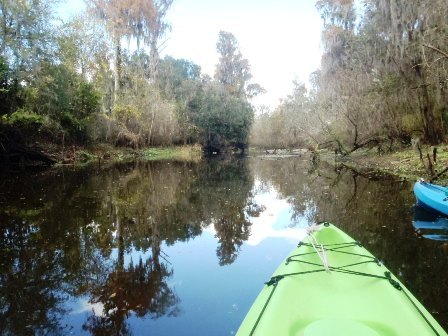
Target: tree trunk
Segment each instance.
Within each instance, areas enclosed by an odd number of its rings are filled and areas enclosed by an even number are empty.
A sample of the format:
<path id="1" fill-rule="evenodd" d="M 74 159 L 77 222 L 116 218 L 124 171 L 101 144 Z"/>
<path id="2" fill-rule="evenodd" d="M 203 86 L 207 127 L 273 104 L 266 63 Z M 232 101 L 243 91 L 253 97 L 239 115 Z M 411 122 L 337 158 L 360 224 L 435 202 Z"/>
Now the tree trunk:
<path id="1" fill-rule="evenodd" d="M 115 218 L 117 230 L 118 240 L 118 250 L 117 267 L 117 271 L 123 271 L 124 269 L 124 239 L 123 235 L 124 235 L 123 229 L 124 229 L 120 221 L 118 209 L 118 206 L 115 204 L 113 204 L 115 212 Z"/>
<path id="2" fill-rule="evenodd" d="M 6 57 L 6 47 L 8 30 L 7 29 L 7 20 L 4 6 L 3 2 L 0 2 L 0 9 L 4 16 L 2 19 L 2 34 L 0 50 L 1 56 Z"/>
<path id="3" fill-rule="evenodd" d="M 121 92 L 121 65 L 122 67 L 121 60 L 121 47 L 120 42 L 121 40 L 117 33 L 114 40 L 115 48 L 115 61 L 114 65 L 115 69 L 114 74 L 114 94 L 113 105 L 114 105 L 118 98 Z"/>
<path id="4" fill-rule="evenodd" d="M 440 144 L 443 140 L 443 131 L 442 126 L 440 123 L 440 119 L 435 115 L 436 111 L 433 100 L 430 96 L 428 90 L 428 86 L 423 86 L 421 89 L 421 105 L 420 109 L 424 123 L 424 132 L 426 140 L 432 145 L 436 145 Z"/>
<path id="5" fill-rule="evenodd" d="M 159 54 L 158 50 L 157 41 L 156 39 L 152 39 L 150 43 L 150 78 L 153 83 L 156 81 L 157 73 L 159 58 Z"/>

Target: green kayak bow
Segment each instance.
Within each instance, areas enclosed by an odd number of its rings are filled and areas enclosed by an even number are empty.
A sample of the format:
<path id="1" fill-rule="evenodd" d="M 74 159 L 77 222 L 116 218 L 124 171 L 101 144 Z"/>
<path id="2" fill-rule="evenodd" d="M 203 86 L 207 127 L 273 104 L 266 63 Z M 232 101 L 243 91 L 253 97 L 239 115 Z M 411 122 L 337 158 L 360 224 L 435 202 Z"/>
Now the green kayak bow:
<path id="1" fill-rule="evenodd" d="M 239 328 L 237 335 L 251 335 L 344 336 L 352 335 L 359 336 L 402 336 L 448 335 L 432 316 L 390 271 L 358 242 L 330 223 L 324 222 L 310 228 L 309 235 L 290 254 L 265 285 Z"/>

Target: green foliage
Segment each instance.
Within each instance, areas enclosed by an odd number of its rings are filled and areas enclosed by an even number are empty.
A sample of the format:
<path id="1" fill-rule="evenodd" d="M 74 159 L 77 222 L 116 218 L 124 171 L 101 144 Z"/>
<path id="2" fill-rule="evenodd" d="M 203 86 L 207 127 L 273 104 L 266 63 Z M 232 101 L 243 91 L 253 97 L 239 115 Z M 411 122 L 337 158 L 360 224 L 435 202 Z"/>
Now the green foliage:
<path id="1" fill-rule="evenodd" d="M 225 146 L 235 143 L 246 143 L 253 116 L 253 110 L 247 99 L 263 91 L 260 86 L 249 82 L 251 78 L 249 63 L 239 52 L 236 39 L 232 34 L 221 32 L 217 48 L 222 53 L 218 68 L 222 71 L 213 82 L 209 76 L 202 76 L 200 66 L 184 59 L 175 59 L 168 56 L 160 61 L 157 48 L 158 42 L 169 27 L 164 19 L 172 1 L 165 0 L 154 3 L 139 0 L 130 16 L 124 14 L 128 9 L 124 3 L 116 6 L 105 1 L 88 1 L 89 14 L 100 15 L 100 20 L 90 20 L 87 15 L 82 14 L 66 23 L 61 24 L 56 20 L 44 20 L 55 17 L 52 6 L 55 1 L 27 0 L 16 2 L 8 0 L 0 8 L 0 26 L 9 28 L 0 32 L 2 52 L 0 59 L 0 120 L 15 127 L 29 129 L 31 137 L 45 135 L 46 140 L 69 141 L 84 143 L 92 141 L 106 141 L 115 145 L 132 147 L 198 143 Z M 137 51 L 133 52 L 122 43 L 124 38 L 137 38 Z M 139 42 L 144 43 L 148 48 L 139 48 Z M 234 71 L 227 71 L 227 66 L 232 66 Z M 152 5 L 157 6 L 157 12 L 153 11 Z"/>
<path id="2" fill-rule="evenodd" d="M 170 160 L 193 161 L 199 161 L 202 153 L 199 146 L 184 146 L 182 147 L 150 148 L 146 148 L 142 153 L 144 160 Z"/>
<path id="3" fill-rule="evenodd" d="M 137 107 L 130 105 L 115 105 L 112 111 L 112 115 L 116 120 L 124 125 L 129 125 L 132 121 L 136 121 L 141 118 L 141 114 Z"/>
<path id="4" fill-rule="evenodd" d="M 4 57 L 0 56 L 0 92 L 2 92 L 7 91 L 9 75 L 10 70 L 8 65 Z"/>
<path id="5" fill-rule="evenodd" d="M 41 126 L 44 122 L 44 117 L 24 108 L 19 109 L 8 117 L 5 116 L 3 119 L 9 125 L 18 127 L 23 128 L 37 128 Z"/>
<path id="6" fill-rule="evenodd" d="M 9 86 L 8 82 L 9 78 L 9 67 L 6 61 L 3 57 L 0 56 L 0 116 L 6 114 L 9 106 L 8 102 L 9 94 Z"/>
<path id="7" fill-rule="evenodd" d="M 36 78 L 30 85 L 25 88 L 25 105 L 37 113 L 43 115 L 48 115 L 55 119 L 59 119 L 65 111 L 69 109 L 70 105 L 70 96 L 74 90 L 73 84 L 74 74 L 69 72 L 63 65 L 55 65 L 46 61 L 40 64 Z"/>
<path id="8" fill-rule="evenodd" d="M 199 127 L 193 123 L 191 116 L 192 112 L 189 106 L 191 102 L 198 94 L 201 89 L 202 84 L 201 79 L 201 67 L 185 59 L 176 59 L 167 56 L 161 62 L 156 84 L 164 99 L 175 101 L 175 113 L 179 127 L 179 137 L 183 143 L 193 143 L 198 141 Z"/>
<path id="9" fill-rule="evenodd" d="M 91 122 L 91 117 L 80 118 L 76 117 L 70 112 L 66 111 L 61 115 L 59 120 L 60 124 L 65 131 L 72 140 L 83 143 L 87 143 L 89 140 L 88 131 L 88 127 Z"/>
<path id="10" fill-rule="evenodd" d="M 192 119 L 194 123 L 202 129 L 202 141 L 203 145 L 219 146 L 226 146 L 232 143 L 246 143 L 254 115 L 253 107 L 243 98 L 237 97 L 229 93 L 226 89 L 219 85 L 211 85 L 202 92 L 191 102 L 190 107 L 192 110 Z"/>
<path id="11" fill-rule="evenodd" d="M 19 89 L 16 81 L 11 76 L 11 70 L 7 61 L 4 57 L 0 56 L 0 115 L 7 115 L 13 112 L 16 108 L 18 103 L 19 97 Z"/>
<path id="12" fill-rule="evenodd" d="M 71 111 L 73 114 L 80 118 L 87 118 L 89 117 L 98 111 L 101 97 L 92 84 L 80 79 L 77 84 L 76 89 L 70 103 Z"/>
<path id="13" fill-rule="evenodd" d="M 36 113 L 24 107 L 25 108 L 20 108 L 10 115 L 3 115 L 1 119 L 2 123 L 17 128 L 21 130 L 23 135 L 32 136 L 40 135 L 53 139 L 61 134 L 62 130 L 60 124 L 51 119 L 47 116 L 43 116 Z"/>
<path id="14" fill-rule="evenodd" d="M 420 129 L 420 128 L 421 121 L 418 115 L 412 114 L 408 114 L 406 115 L 402 115 L 401 119 L 401 123 L 403 130 L 405 130 L 407 134 L 410 134 L 415 131 Z"/>
<path id="15" fill-rule="evenodd" d="M 200 79 L 201 67 L 197 65 L 192 62 L 185 59 L 176 59 L 167 55 L 163 60 L 160 61 L 159 75 L 157 79 L 159 84 L 162 88 L 166 82 L 169 81 L 175 86 L 180 86 L 182 81 L 187 80 L 196 80 Z"/>
<path id="16" fill-rule="evenodd" d="M 99 110 L 100 96 L 93 86 L 77 74 L 73 72 L 63 65 L 57 65 L 47 62 L 43 62 L 40 66 L 37 78 L 26 87 L 22 88 L 22 94 L 24 101 L 24 108 L 29 112 L 42 118 L 47 118 L 53 122 L 60 125 L 67 135 L 69 139 L 80 142 L 84 142 L 88 141 L 88 127 L 91 122 L 93 115 Z"/>
<path id="17" fill-rule="evenodd" d="M 0 25 L 2 28 L 0 32 L 0 43 L 2 55 L 6 58 L 14 75 L 14 80 L 20 82 L 29 80 L 35 75 L 34 71 L 40 62 L 51 54 L 53 46 L 53 19 L 52 6 L 57 0 L 23 0 L 19 1 L 11 0 L 2 0 L 0 7 Z"/>
<path id="18" fill-rule="evenodd" d="M 98 159 L 98 157 L 96 155 L 84 150 L 81 150 L 76 153 L 76 154 L 80 161 L 85 163 L 93 161 Z"/>

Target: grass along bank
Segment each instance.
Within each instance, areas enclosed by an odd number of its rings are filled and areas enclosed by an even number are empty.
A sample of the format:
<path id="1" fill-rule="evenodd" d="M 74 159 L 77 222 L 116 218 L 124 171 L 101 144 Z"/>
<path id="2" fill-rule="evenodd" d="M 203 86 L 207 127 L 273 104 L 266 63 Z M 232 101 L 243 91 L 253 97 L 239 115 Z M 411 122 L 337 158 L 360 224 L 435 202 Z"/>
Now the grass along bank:
<path id="1" fill-rule="evenodd" d="M 432 147 L 422 151 L 423 157 L 421 161 L 419 151 L 410 147 L 389 153 L 379 154 L 371 150 L 359 150 L 346 157 L 342 163 L 357 170 L 371 170 L 393 174 L 406 179 L 415 180 L 422 178 L 429 180 L 431 177 L 429 165 L 433 165 L 434 173 L 438 174 L 445 170 L 448 166 L 448 145 L 438 146 L 436 161 L 434 161 Z M 446 172 L 437 178 L 436 183 L 444 184 L 448 184 L 448 172 Z M 326 159 L 330 159 L 330 155 L 325 155 Z"/>
<path id="2" fill-rule="evenodd" d="M 199 161 L 202 157 L 202 150 L 201 146 L 197 145 L 191 145 L 189 146 L 168 147 L 166 148 L 157 147 L 147 148 L 143 149 L 143 153 L 144 159 L 149 160 L 170 160 L 191 161 L 195 162 Z"/>
<path id="3" fill-rule="evenodd" d="M 59 165 L 71 165 L 97 163 L 119 162 L 137 160 L 175 160 L 191 162 L 196 162 L 202 159 L 202 150 L 200 146 L 196 145 L 191 145 L 167 147 L 153 147 L 136 149 L 121 147 L 116 147 L 106 144 L 93 145 L 95 146 L 83 147 L 72 146 L 63 148 L 59 146 L 50 146 L 46 148 L 45 152 L 55 159 Z"/>

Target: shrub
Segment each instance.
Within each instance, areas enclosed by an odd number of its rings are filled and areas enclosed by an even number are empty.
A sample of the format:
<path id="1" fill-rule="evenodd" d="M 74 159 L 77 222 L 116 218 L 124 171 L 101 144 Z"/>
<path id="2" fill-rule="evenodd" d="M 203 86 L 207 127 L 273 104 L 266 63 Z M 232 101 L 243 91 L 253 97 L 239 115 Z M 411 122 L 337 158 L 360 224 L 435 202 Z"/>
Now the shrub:
<path id="1" fill-rule="evenodd" d="M 25 108 L 20 108 L 9 116 L 10 117 L 4 116 L 4 121 L 5 119 L 6 123 L 12 126 L 23 128 L 39 128 L 44 122 L 44 118 L 41 116 Z"/>

